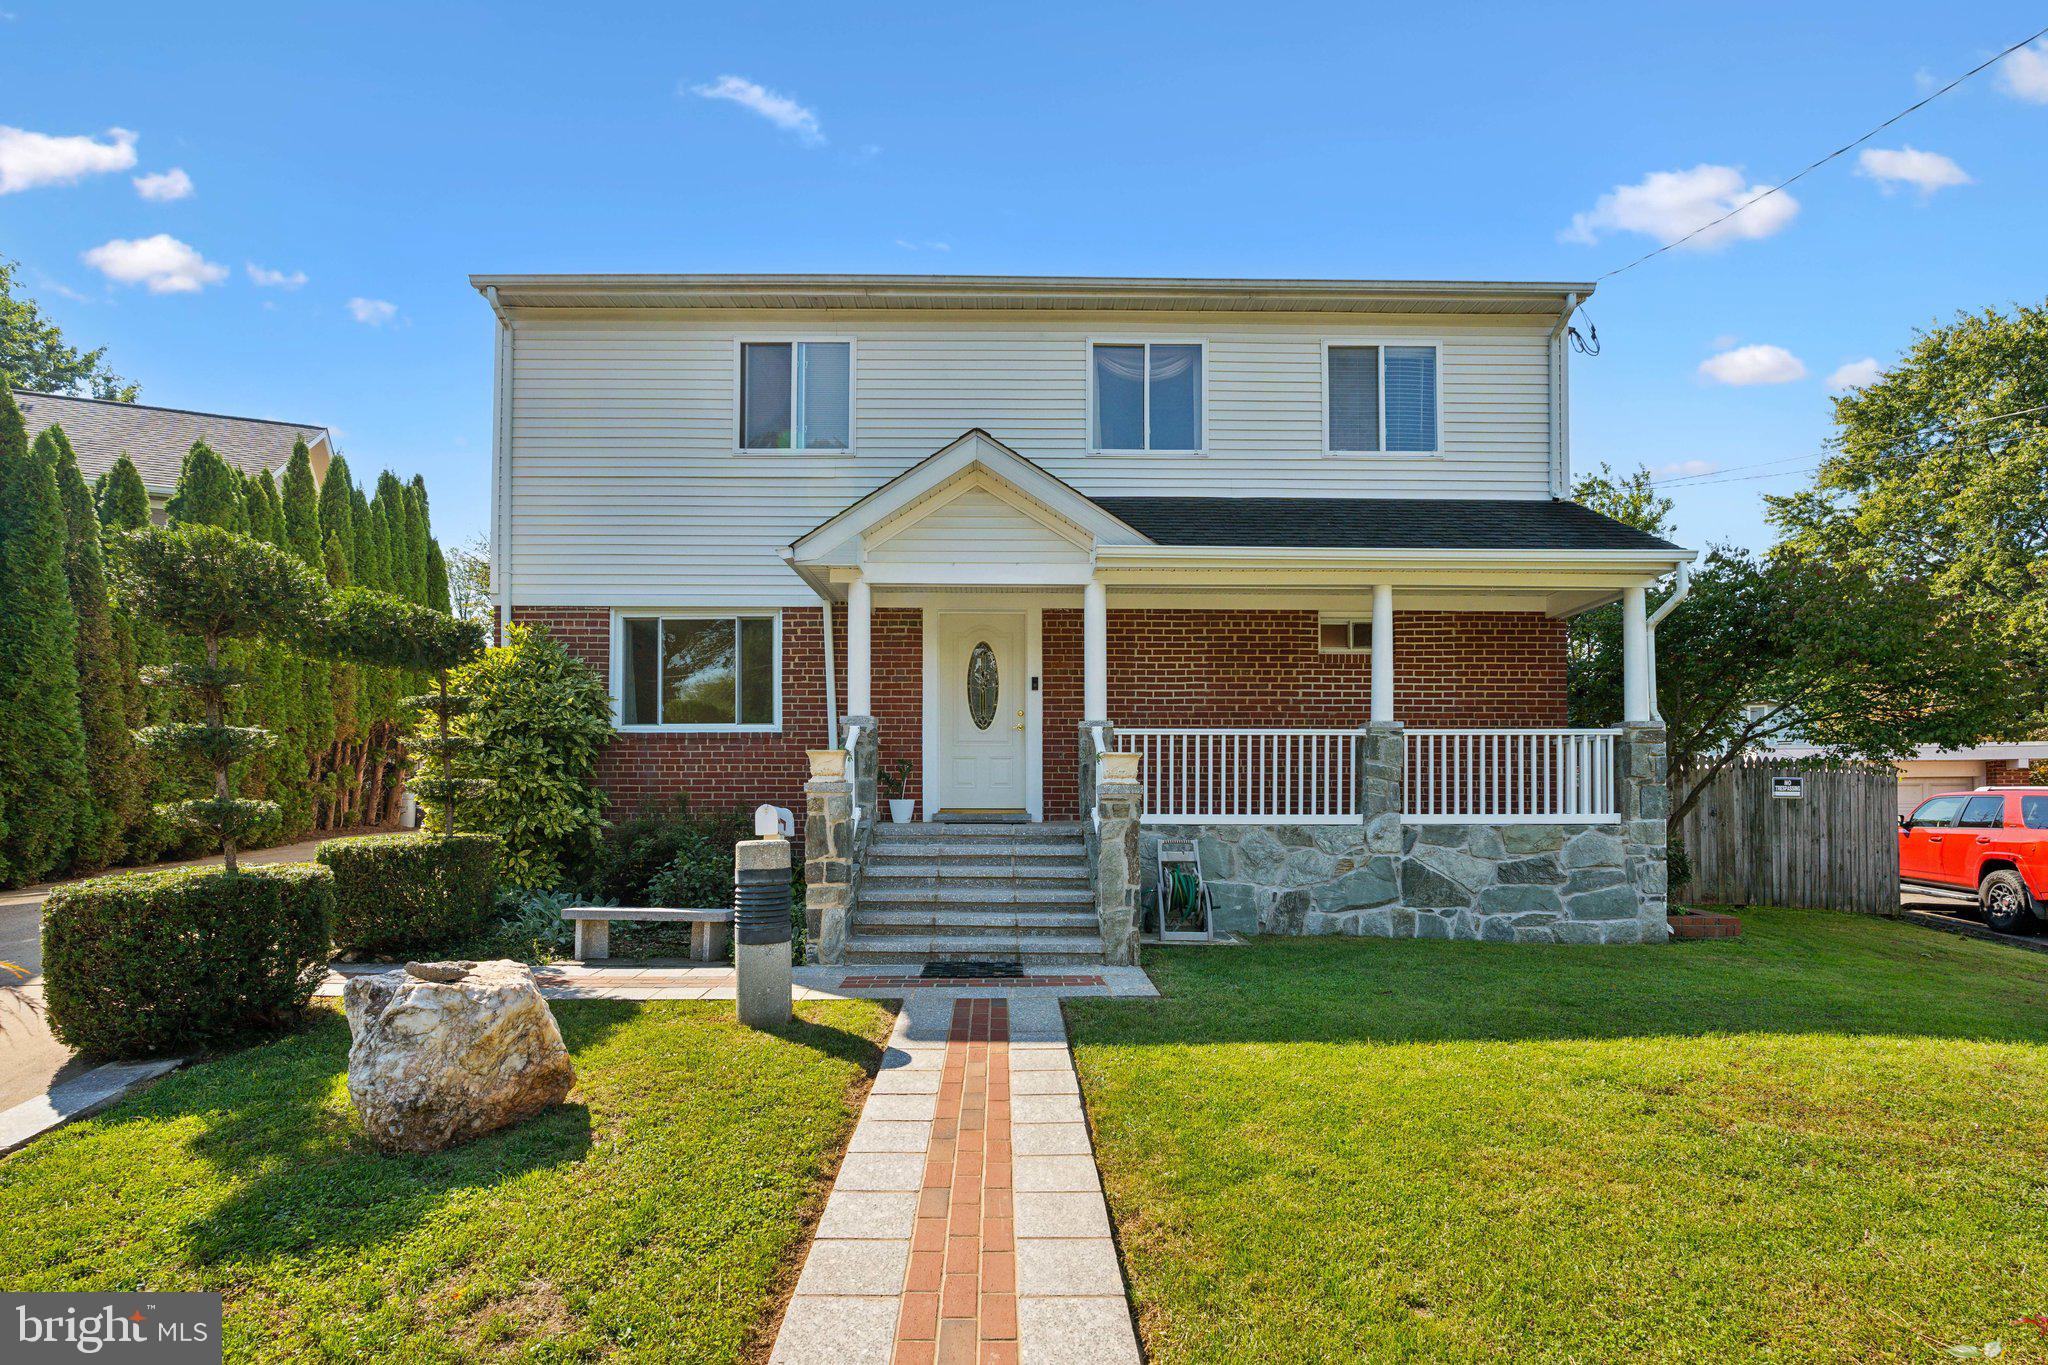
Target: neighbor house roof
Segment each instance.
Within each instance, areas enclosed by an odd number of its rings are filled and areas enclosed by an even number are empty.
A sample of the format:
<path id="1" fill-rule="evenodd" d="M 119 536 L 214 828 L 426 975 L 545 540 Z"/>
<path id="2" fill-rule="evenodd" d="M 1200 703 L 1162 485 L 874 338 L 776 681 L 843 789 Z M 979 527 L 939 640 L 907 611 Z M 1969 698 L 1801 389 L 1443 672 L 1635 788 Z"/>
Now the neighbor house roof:
<path id="1" fill-rule="evenodd" d="M 1572 502 L 1555 500 L 1392 499 L 1157 497 L 1102 497 L 1093 501 L 1158 544 L 1170 546 L 1328 549 L 1679 550 L 1675 545 Z"/>
<path id="2" fill-rule="evenodd" d="M 1593 283 L 1475 281 L 889 275 L 523 274 L 470 276 L 472 285 L 504 307 L 572 309 L 659 308 L 1083 309 L 1090 310 L 1454 313 L 1555 315 L 1593 293 Z"/>
<path id="3" fill-rule="evenodd" d="M 111 468 L 125 452 L 135 465 L 148 492 L 165 497 L 175 488 L 185 457 L 195 442 L 202 441 L 244 475 L 285 468 L 296 441 L 303 439 L 313 449 L 315 478 L 323 477 L 333 447 L 327 429 L 322 426 L 16 390 L 13 395 L 23 413 L 31 439 L 50 425 L 61 425 L 88 480 Z"/>

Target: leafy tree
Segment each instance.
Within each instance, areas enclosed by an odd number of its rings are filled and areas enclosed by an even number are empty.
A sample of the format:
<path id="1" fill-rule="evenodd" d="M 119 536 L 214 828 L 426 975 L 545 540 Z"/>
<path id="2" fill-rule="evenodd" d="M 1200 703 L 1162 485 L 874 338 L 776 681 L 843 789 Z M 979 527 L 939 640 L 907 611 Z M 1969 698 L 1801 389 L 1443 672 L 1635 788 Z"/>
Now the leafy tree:
<path id="1" fill-rule="evenodd" d="M 201 761 L 213 769 L 212 796 L 175 803 L 170 812 L 218 842 L 229 874 L 237 870 L 237 848 L 278 813 L 272 802 L 240 798 L 235 794 L 234 771 L 238 762 L 266 748 L 272 739 L 267 729 L 226 724 L 227 695 L 242 683 L 242 672 L 225 661 L 223 646 L 232 639 L 292 639 L 309 627 L 324 596 L 317 576 L 287 552 L 208 523 L 131 531 L 123 544 L 119 567 L 124 585 L 140 607 L 170 629 L 198 639 L 201 658 L 158 669 L 149 681 L 184 689 L 199 702 L 204 722 L 152 726 L 137 733 L 138 742 L 152 751 Z"/>
<path id="2" fill-rule="evenodd" d="M 196 442 L 183 461 L 177 486 L 167 506 L 168 521 L 175 525 L 207 524 L 231 530 L 247 531 L 243 478 L 203 442 Z"/>
<path id="3" fill-rule="evenodd" d="M 1874 579 L 1928 594 L 1991 626 L 1989 639 L 1973 642 L 1950 631 L 1948 647 L 1989 649 L 2021 682 L 2022 696 L 1988 734 L 2020 737 L 2048 717 L 2048 409 L 2048 307 L 2021 307 L 2008 314 L 1988 309 L 1921 332 L 1901 359 L 1875 383 L 1835 398 L 1835 433 L 1810 489 L 1765 501 L 1790 550 L 1809 559 L 1852 566 Z"/>
<path id="4" fill-rule="evenodd" d="M 65 572 L 66 526 L 53 463 L 30 450 L 25 423 L 10 391 L 0 385 L 0 804 L 0 878 L 28 882 L 58 868 L 69 854 L 87 796 L 85 740 L 78 709 L 77 625 Z"/>
<path id="5" fill-rule="evenodd" d="M 1969 621 L 1913 584 L 1878 580 L 1852 565 L 1824 565 L 1788 553 L 1759 558 L 1730 546 L 1712 549 L 1693 574 L 1690 596 L 1657 629 L 1658 705 L 1666 723 L 1674 791 L 1674 829 L 1717 773 L 1763 742 L 1792 734 L 1843 757 L 1893 761 L 1925 743 L 1950 747 L 1977 741 L 2004 711 L 2006 671 L 1993 652 L 1971 648 Z M 1578 618 L 1585 648 L 1570 672 L 1574 724 L 1614 724 L 1621 713 L 1621 646 L 1619 613 L 1610 607 Z"/>
<path id="6" fill-rule="evenodd" d="M 54 468 L 65 525 L 64 568 L 76 625 L 78 701 L 85 747 L 86 796 L 73 839 L 72 866 L 84 869 L 101 868 L 117 861 L 141 812 L 142 795 L 132 736 L 132 640 L 125 660 L 119 647 L 103 558 L 101 529 L 89 489 L 61 427 L 52 425 L 38 436 L 34 450 Z"/>
<path id="7" fill-rule="evenodd" d="M 98 516 L 103 528 L 111 533 L 139 528 L 149 524 L 149 497 L 136 467 L 125 452 L 95 483 L 95 494 Z"/>
<path id="8" fill-rule="evenodd" d="M 0 258 L 0 376 L 6 376 L 9 385 L 31 391 L 79 395 L 132 403 L 139 397 L 139 386 L 113 373 L 104 363 L 105 348 L 82 352 L 66 344 L 60 329 L 45 317 L 34 300 L 16 295 L 18 263 Z"/>
<path id="9" fill-rule="evenodd" d="M 480 828 L 499 837 L 502 875 L 516 887 L 549 888 L 567 883 L 569 871 L 587 857 L 603 826 L 604 799 L 595 782 L 597 759 L 611 737 L 610 702 L 607 683 L 541 629 L 511 626 L 506 643 L 453 673 L 450 686 L 471 699 L 456 727 L 473 742 L 470 771 L 488 784 L 474 800 Z"/>
<path id="10" fill-rule="evenodd" d="M 451 592 L 447 567 L 438 541 L 430 539 L 427 546 L 426 605 L 436 611 L 446 614 L 451 613 Z"/>
<path id="11" fill-rule="evenodd" d="M 446 560 L 451 612 L 468 618 L 489 620 L 492 614 L 492 600 L 488 539 L 478 534 L 467 544 L 448 551 Z"/>
<path id="12" fill-rule="evenodd" d="M 1582 476 L 1572 488 L 1575 501 L 1638 530 L 1667 539 L 1675 533 L 1671 519 L 1675 505 L 1672 499 L 1657 492 L 1651 472 L 1645 465 L 1624 476 L 1617 475 L 1604 463 L 1595 471 Z"/>

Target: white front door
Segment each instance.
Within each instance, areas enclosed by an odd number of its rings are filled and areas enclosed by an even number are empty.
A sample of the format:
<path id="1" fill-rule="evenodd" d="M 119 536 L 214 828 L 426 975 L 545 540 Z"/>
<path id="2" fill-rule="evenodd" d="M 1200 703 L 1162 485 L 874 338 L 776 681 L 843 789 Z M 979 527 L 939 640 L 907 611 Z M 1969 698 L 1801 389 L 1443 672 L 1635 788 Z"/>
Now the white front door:
<path id="1" fill-rule="evenodd" d="M 1025 671 L 1026 614 L 1019 612 L 948 613 L 940 615 L 937 645 L 938 729 L 944 810 L 955 812 L 1017 812 L 1026 809 L 1027 681 Z"/>

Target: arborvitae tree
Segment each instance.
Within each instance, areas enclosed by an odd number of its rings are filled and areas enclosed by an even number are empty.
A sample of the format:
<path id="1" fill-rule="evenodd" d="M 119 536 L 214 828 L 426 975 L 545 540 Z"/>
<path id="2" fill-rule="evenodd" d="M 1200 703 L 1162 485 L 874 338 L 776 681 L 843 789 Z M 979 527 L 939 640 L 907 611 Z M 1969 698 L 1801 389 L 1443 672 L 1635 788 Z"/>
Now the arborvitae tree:
<path id="1" fill-rule="evenodd" d="M 301 709 L 299 659 L 283 646 L 267 642 L 237 641 L 224 646 L 229 661 L 244 670 L 246 684 L 230 695 L 229 708 L 232 723 L 262 727 L 272 732 L 273 742 L 253 756 L 248 770 L 252 791 L 278 804 L 289 814 L 302 810 L 305 803 L 293 790 L 303 784 L 304 753 L 299 738 L 302 726 L 294 723 Z M 282 548 L 285 519 L 273 475 L 266 469 L 247 480 L 246 519 L 251 537 Z"/>
<path id="2" fill-rule="evenodd" d="M 431 538 L 427 494 L 423 479 L 417 475 L 405 486 L 403 507 L 405 516 L 406 551 L 408 562 L 408 574 L 414 589 L 414 600 L 424 605 L 429 603 Z"/>
<path id="3" fill-rule="evenodd" d="M 124 681 L 129 730 L 139 729 L 152 722 L 171 719 L 171 698 L 161 690 L 141 686 L 140 671 L 169 662 L 167 634 L 159 623 L 138 615 L 119 594 L 113 595 L 113 629 Z M 126 533 L 150 525 L 150 499 L 134 464 L 125 453 L 95 483 L 95 502 L 111 571 L 111 545 Z M 152 804 L 167 798 L 166 779 L 151 755 L 137 749 L 135 756 L 138 781 L 144 800 L 126 839 L 130 861 L 149 861 L 173 846 L 181 833 L 157 815 Z"/>
<path id="4" fill-rule="evenodd" d="M 322 537 L 319 519 L 319 493 L 311 467 L 309 453 L 303 440 L 298 440 L 294 445 L 280 488 L 280 494 L 284 515 L 284 544 L 308 567 L 319 567 L 322 555 Z"/>
<path id="5" fill-rule="evenodd" d="M 78 702 L 85 743 L 87 798 L 73 836 L 72 867 L 90 871 L 117 862 L 142 808 L 142 794 L 132 738 L 130 714 L 132 691 L 117 640 L 103 557 L 101 529 L 89 490 L 61 427 L 51 426 L 37 437 L 35 452 L 52 462 L 65 522 L 65 570 L 77 631 Z"/>
<path id="6" fill-rule="evenodd" d="M 406 499 L 404 485 L 388 470 L 380 474 L 372 504 L 373 515 L 382 518 L 387 580 L 385 590 L 408 600 L 417 600 L 419 584 L 413 575 L 413 565 L 407 554 Z"/>
<path id="7" fill-rule="evenodd" d="M 351 741 L 358 737 L 356 707 L 357 667 L 352 664 L 341 663 L 333 665 L 331 695 L 337 741 Z M 349 560 L 339 535 L 330 532 L 326 537 L 324 564 L 326 582 L 331 593 L 350 586 Z"/>
<path id="8" fill-rule="evenodd" d="M 426 605 L 439 612 L 449 613 L 451 609 L 450 585 L 447 567 L 438 540 L 430 539 L 428 543 Z"/>
<path id="9" fill-rule="evenodd" d="M 346 460 L 338 454 L 332 457 L 325 478 L 321 481 L 318 508 L 318 520 L 323 539 L 330 537 L 338 538 L 345 553 L 351 552 L 354 544 L 353 528 L 354 520 L 353 502 L 355 492 Z"/>
<path id="10" fill-rule="evenodd" d="M 370 552 L 372 525 L 373 520 L 366 497 L 360 489 L 353 486 L 349 488 L 351 540 L 348 544 L 351 556 L 352 580 L 358 585 L 371 585 L 371 574 L 368 556 Z"/>
<path id="11" fill-rule="evenodd" d="M 185 689 L 199 702 L 204 722 L 148 727 L 136 739 L 150 750 L 202 761 L 213 770 L 212 797 L 176 803 L 170 812 L 218 842 L 229 874 L 236 872 L 238 847 L 277 814 L 271 803 L 236 796 L 233 770 L 238 762 L 268 746 L 269 734 L 261 728 L 226 724 L 226 695 L 241 682 L 240 672 L 225 660 L 223 646 L 232 639 L 294 636 L 309 626 L 325 596 L 317 577 L 286 552 L 220 528 L 199 524 L 133 532 L 124 543 L 120 567 L 124 583 L 144 611 L 199 642 L 199 661 L 175 664 L 153 674 L 151 681 Z"/>
<path id="12" fill-rule="evenodd" d="M 148 524 L 150 507 L 147 491 L 133 462 L 124 452 L 111 468 L 100 476 L 94 486 L 96 508 L 103 530 L 112 533 L 139 528 Z"/>
<path id="13" fill-rule="evenodd" d="M 203 442 L 195 442 L 183 463 L 178 484 L 168 504 L 167 513 L 170 524 L 208 524 L 231 530 L 246 530 L 242 477 Z"/>
<path id="14" fill-rule="evenodd" d="M 87 795 L 84 733 L 78 709 L 77 626 L 65 573 L 66 525 L 52 462 L 31 451 L 24 421 L 7 386 L 0 384 L 0 804 L 0 879 L 32 881 L 60 867 L 69 853 Z"/>

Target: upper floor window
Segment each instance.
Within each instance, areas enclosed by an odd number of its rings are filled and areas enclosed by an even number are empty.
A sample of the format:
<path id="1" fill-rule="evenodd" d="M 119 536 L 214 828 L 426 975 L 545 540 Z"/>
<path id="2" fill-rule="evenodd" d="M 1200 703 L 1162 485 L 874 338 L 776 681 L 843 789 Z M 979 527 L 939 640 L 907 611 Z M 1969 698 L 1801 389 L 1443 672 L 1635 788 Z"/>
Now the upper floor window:
<path id="1" fill-rule="evenodd" d="M 788 450 L 848 450 L 851 446 L 851 343 L 844 341 L 742 342 L 740 349 L 740 448 L 749 451 Z"/>
<path id="2" fill-rule="evenodd" d="M 1437 453 L 1441 448 L 1438 391 L 1439 349 L 1435 344 L 1392 345 L 1331 344 L 1326 349 L 1327 448 L 1333 452 Z"/>
<path id="3" fill-rule="evenodd" d="M 621 726 L 696 730 L 773 729 L 779 722 L 778 620 L 774 615 L 681 616 L 628 615 L 621 618 L 619 631 L 618 708 Z"/>
<path id="4" fill-rule="evenodd" d="M 1203 449 L 1203 346 L 1199 343 L 1144 343 L 1095 344 L 1092 357 L 1094 396 L 1093 448 L 1100 451 L 1157 451 L 1190 452 Z"/>

